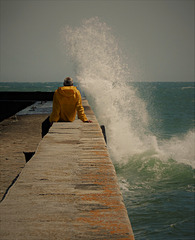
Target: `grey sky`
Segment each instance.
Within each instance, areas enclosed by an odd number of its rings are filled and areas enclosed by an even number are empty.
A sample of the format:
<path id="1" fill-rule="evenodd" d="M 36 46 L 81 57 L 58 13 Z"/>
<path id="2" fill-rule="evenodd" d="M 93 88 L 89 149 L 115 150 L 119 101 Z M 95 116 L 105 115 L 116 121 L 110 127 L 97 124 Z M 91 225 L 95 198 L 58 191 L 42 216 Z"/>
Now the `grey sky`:
<path id="1" fill-rule="evenodd" d="M 135 81 L 194 81 L 194 0 L 125 0 L 90 0 L 86 1 L 80 0 L 22 0 L 0 0 L 1 4 L 1 47 L 0 51 L 1 61 L 1 76 L 0 81 L 6 82 L 13 81 L 61 81 L 66 75 L 74 75 L 72 68 L 60 44 L 60 31 L 67 25 L 78 27 L 82 20 L 93 17 L 98 16 L 100 20 L 112 28 L 112 31 L 118 40 L 120 48 L 126 57 L 126 62 L 132 70 Z"/>

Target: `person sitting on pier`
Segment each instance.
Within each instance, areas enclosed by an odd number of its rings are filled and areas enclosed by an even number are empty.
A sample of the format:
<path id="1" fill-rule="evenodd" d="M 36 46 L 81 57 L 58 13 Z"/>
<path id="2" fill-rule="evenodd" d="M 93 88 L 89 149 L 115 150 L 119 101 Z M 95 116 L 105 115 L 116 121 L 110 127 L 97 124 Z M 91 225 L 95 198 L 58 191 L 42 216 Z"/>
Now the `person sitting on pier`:
<path id="1" fill-rule="evenodd" d="M 64 122 L 71 122 L 75 120 L 76 114 L 77 113 L 79 119 L 86 123 L 91 123 L 92 121 L 87 119 L 86 115 L 85 115 L 83 106 L 82 105 L 81 95 L 78 89 L 74 86 L 73 87 L 73 82 L 72 78 L 68 77 L 64 79 L 64 86 L 57 89 L 54 94 L 53 101 L 53 110 L 50 116 L 49 120 L 51 124 L 54 122 L 59 122 L 57 121 Z"/>
<path id="2" fill-rule="evenodd" d="M 71 122 L 75 120 L 77 114 L 79 119 L 86 123 L 91 123 L 92 121 L 87 119 L 86 115 L 85 115 L 83 106 L 82 105 L 81 95 L 78 89 L 74 86 L 73 87 L 73 82 L 72 78 L 68 77 L 64 79 L 64 86 L 57 89 L 54 94 L 53 101 L 53 109 L 51 114 L 42 124 L 42 137 L 43 137 L 48 133 L 49 129 L 52 125 L 53 122 Z"/>

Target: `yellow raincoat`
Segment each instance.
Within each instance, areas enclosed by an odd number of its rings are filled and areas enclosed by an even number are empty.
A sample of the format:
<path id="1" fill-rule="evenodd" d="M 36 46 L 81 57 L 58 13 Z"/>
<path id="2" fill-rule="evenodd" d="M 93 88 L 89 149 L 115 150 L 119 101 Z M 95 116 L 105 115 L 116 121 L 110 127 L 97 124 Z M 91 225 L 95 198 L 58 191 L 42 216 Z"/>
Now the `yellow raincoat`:
<path id="1" fill-rule="evenodd" d="M 77 113 L 78 114 L 78 118 L 84 122 L 88 120 L 84 112 L 84 109 L 82 105 L 81 95 L 79 91 L 76 87 L 72 86 L 63 86 L 65 87 L 60 87 L 55 91 L 53 99 L 53 110 L 50 116 L 50 122 L 56 122 L 60 121 L 71 122 L 75 120 L 76 114 Z"/>

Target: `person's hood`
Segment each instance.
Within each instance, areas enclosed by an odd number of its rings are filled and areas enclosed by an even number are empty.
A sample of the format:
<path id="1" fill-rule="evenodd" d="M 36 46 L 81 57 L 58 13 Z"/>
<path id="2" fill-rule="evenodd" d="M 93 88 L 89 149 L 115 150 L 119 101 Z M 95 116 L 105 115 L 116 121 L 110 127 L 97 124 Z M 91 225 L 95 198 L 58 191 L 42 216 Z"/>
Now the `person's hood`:
<path id="1" fill-rule="evenodd" d="M 61 95 L 65 97 L 72 97 L 76 94 L 77 88 L 73 86 L 62 86 L 64 87 L 59 87 L 57 90 L 57 92 Z"/>

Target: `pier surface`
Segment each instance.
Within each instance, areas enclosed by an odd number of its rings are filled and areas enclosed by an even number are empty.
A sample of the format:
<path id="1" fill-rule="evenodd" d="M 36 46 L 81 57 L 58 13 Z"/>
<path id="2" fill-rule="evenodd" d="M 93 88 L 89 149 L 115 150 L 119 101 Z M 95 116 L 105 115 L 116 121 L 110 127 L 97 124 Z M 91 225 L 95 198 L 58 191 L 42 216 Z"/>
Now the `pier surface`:
<path id="1" fill-rule="evenodd" d="M 41 139 L 41 125 L 43 121 L 47 118 L 48 114 L 40 114 L 38 115 L 25 115 L 13 116 L 0 122 L 0 200 L 2 199 L 6 191 L 11 184 L 14 179 L 18 176 L 24 167 L 26 162 L 25 160 L 25 156 L 23 152 L 35 152 Z"/>
<path id="2" fill-rule="evenodd" d="M 1 224 L 0 227 L 0 239 L 6 240 L 15 239 L 21 240 L 54 239 L 68 239 L 72 240 L 77 239 L 89 240 L 102 239 L 134 239 L 132 229 L 118 184 L 114 167 L 109 156 L 101 129 L 87 101 L 83 102 L 87 116 L 94 123 L 84 123 L 80 120 L 76 120 L 71 123 L 54 123 L 48 134 L 41 140 L 35 154 L 31 160 L 26 164 L 15 183 L 8 192 L 5 198 L 0 205 Z"/>

